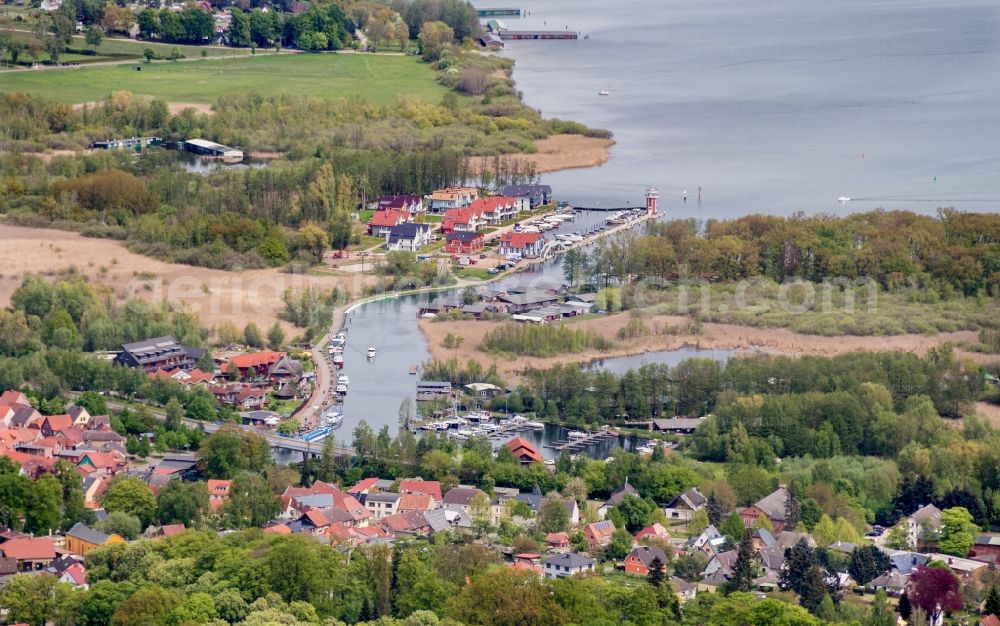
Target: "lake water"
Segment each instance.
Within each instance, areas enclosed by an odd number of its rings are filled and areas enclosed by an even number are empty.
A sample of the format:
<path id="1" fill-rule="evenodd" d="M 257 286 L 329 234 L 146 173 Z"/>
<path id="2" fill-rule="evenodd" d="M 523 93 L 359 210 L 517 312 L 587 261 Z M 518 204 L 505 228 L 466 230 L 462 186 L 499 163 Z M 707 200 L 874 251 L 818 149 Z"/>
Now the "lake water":
<path id="1" fill-rule="evenodd" d="M 716 349 L 705 349 L 690 346 L 672 350 L 648 352 L 643 354 L 595 360 L 587 365 L 587 369 L 603 369 L 617 375 L 623 375 L 631 369 L 638 369 L 645 365 L 651 364 L 664 365 L 671 367 L 677 366 L 681 361 L 693 358 L 707 358 L 719 361 L 726 361 L 737 351 Z"/>
<path id="2" fill-rule="evenodd" d="M 514 4 L 531 13 L 525 18 L 502 18 L 511 29 L 572 29 L 588 37 L 577 41 L 510 41 L 504 53 L 516 59 L 514 77 L 527 102 L 547 116 L 575 120 L 614 131 L 616 142 L 610 162 L 597 169 L 572 170 L 545 176 L 558 198 L 588 206 L 597 201 L 609 205 L 640 202 L 644 188 L 655 184 L 662 192 L 661 206 L 669 215 L 730 218 L 753 212 L 787 214 L 795 211 L 839 213 L 883 207 L 931 213 L 941 206 L 988 212 L 1000 207 L 1000 6 L 995 0 L 663 0 L 523 0 Z M 847 206 L 837 203 L 841 195 L 854 198 Z"/>

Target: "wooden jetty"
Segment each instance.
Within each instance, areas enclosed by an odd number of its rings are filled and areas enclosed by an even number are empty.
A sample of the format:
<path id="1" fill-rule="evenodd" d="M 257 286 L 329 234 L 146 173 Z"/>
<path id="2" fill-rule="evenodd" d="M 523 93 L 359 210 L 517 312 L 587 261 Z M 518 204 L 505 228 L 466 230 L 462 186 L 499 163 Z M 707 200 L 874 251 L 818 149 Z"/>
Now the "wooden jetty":
<path id="1" fill-rule="evenodd" d="M 640 206 L 614 207 L 581 207 L 573 206 L 573 209 L 577 211 L 585 211 L 608 212 L 618 212 L 627 211 L 644 208 Z"/>
<path id="2" fill-rule="evenodd" d="M 606 438 L 616 437 L 618 435 L 617 431 L 605 430 L 607 431 L 597 431 L 587 432 L 587 437 L 575 438 L 566 440 L 554 441 L 544 446 L 559 451 L 567 450 L 574 451 L 592 445 Z"/>
<path id="3" fill-rule="evenodd" d="M 476 10 L 479 17 L 489 17 L 506 16 L 508 17 L 515 16 L 519 17 L 521 14 L 521 10 L 517 8 L 484 8 Z"/>
<path id="4" fill-rule="evenodd" d="M 507 30 L 499 32 L 499 37 L 503 40 L 575 40 L 579 39 L 578 33 L 574 31 L 520 31 Z"/>

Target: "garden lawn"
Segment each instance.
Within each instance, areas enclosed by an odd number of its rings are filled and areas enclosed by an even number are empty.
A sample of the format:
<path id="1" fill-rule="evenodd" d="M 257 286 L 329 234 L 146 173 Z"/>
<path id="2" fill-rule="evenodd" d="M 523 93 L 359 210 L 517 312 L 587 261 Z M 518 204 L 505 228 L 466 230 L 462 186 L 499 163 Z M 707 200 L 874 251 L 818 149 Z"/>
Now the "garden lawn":
<path id="1" fill-rule="evenodd" d="M 213 103 L 224 94 L 254 92 L 264 96 L 295 94 L 329 98 L 361 96 L 379 104 L 392 104 L 398 96 L 407 95 L 437 103 L 446 92 L 446 88 L 436 82 L 432 68 L 413 57 L 359 54 L 288 54 L 230 59 L 212 59 L 191 61 L 142 63 L 41 71 L 21 71 L 1 74 L 0 92 L 34 92 L 57 101 L 72 103 L 90 102 L 104 98 L 113 91 L 122 90 L 171 102 L 198 103 Z"/>

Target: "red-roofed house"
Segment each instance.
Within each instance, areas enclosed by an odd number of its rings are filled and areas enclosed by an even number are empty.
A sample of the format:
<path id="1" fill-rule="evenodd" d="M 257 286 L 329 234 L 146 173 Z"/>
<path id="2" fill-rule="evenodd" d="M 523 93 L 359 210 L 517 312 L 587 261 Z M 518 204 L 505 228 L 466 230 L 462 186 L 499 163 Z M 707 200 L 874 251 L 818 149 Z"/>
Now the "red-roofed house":
<path id="1" fill-rule="evenodd" d="M 430 533 L 431 529 L 430 525 L 422 513 L 415 511 L 404 512 L 387 516 L 380 521 L 379 525 L 388 532 L 394 534 L 426 535 Z"/>
<path id="2" fill-rule="evenodd" d="M 584 533 L 587 538 L 592 552 L 601 547 L 607 546 L 611 542 L 615 529 L 614 523 L 609 520 L 603 520 L 588 524 L 584 529 Z"/>
<path id="3" fill-rule="evenodd" d="M 401 480 L 399 486 L 399 492 L 403 494 L 426 494 L 432 496 L 436 502 L 441 502 L 442 496 L 440 482 L 436 481 L 412 480 Z"/>
<path id="4" fill-rule="evenodd" d="M 379 480 L 376 476 L 363 479 L 347 490 L 348 494 L 357 495 L 370 493 L 376 490 L 376 486 Z"/>
<path id="5" fill-rule="evenodd" d="M 291 530 L 289 528 L 286 524 L 278 524 L 270 526 L 264 528 L 263 531 L 266 534 L 291 534 Z"/>
<path id="6" fill-rule="evenodd" d="M 446 239 L 445 252 L 452 254 L 470 254 L 479 252 L 484 249 L 485 245 L 484 234 L 475 232 L 454 231 L 446 234 Z"/>
<path id="7" fill-rule="evenodd" d="M 69 566 L 59 575 L 58 580 L 60 582 L 69 584 L 77 588 L 82 588 L 86 589 L 88 586 L 86 579 L 86 567 L 81 563 L 77 562 Z"/>
<path id="8" fill-rule="evenodd" d="M 480 230 L 485 224 L 482 214 L 483 207 L 470 206 L 468 207 L 450 209 L 446 212 L 442 222 L 441 231 L 446 234 L 452 232 L 474 232 Z"/>
<path id="9" fill-rule="evenodd" d="M 261 388 L 245 388 L 236 393 L 236 406 L 246 411 L 260 409 L 265 406 L 266 401 L 267 391 Z"/>
<path id="10" fill-rule="evenodd" d="M 549 533 L 546 535 L 545 542 L 547 549 L 555 551 L 568 549 L 570 546 L 570 539 L 568 533 L 564 532 L 559 532 L 557 533 Z"/>
<path id="11" fill-rule="evenodd" d="M 40 429 L 44 437 L 50 437 L 74 425 L 73 420 L 71 416 L 67 414 L 46 416 L 42 421 L 40 425 Z"/>
<path id="12" fill-rule="evenodd" d="M 0 404 L 0 427 L 6 428 L 10 426 L 11 421 L 16 413 L 15 409 L 9 405 L 4 404 Z"/>
<path id="13" fill-rule="evenodd" d="M 5 448 L 0 448 L 0 456 L 3 456 L 19 464 L 23 472 L 34 480 L 41 474 L 46 472 L 53 473 L 57 459 L 53 458 L 46 458 L 17 451 Z"/>
<path id="14" fill-rule="evenodd" d="M 429 494 L 405 493 L 400 496 L 397 509 L 400 513 L 408 511 L 412 511 L 425 512 L 433 509 L 436 503 L 433 497 Z"/>
<path id="15" fill-rule="evenodd" d="M 0 545 L 0 550 L 6 558 L 11 558 L 17 561 L 19 571 L 23 572 L 38 571 L 44 569 L 56 558 L 55 547 L 51 537 L 21 537 L 9 540 Z"/>
<path id="16" fill-rule="evenodd" d="M 26 396 L 21 392 L 14 390 L 6 390 L 0 397 L 0 404 L 8 405 L 16 408 L 31 408 L 31 405 Z"/>
<path id="17" fill-rule="evenodd" d="M 179 535 L 185 532 L 186 528 L 182 522 L 177 524 L 169 524 L 161 526 L 159 533 L 161 537 L 170 537 Z"/>
<path id="18" fill-rule="evenodd" d="M 410 215 L 405 211 L 393 209 L 375 211 L 371 219 L 368 224 L 368 234 L 375 237 L 384 237 L 388 236 L 392 228 L 408 221 Z"/>
<path id="19" fill-rule="evenodd" d="M 500 236 L 500 243 L 497 251 L 500 255 L 505 256 L 513 254 L 517 254 L 526 258 L 530 258 L 539 256 L 546 242 L 543 233 L 529 233 L 505 232 Z"/>
<path id="20" fill-rule="evenodd" d="M 481 211 L 483 221 L 488 225 L 497 226 L 503 221 L 512 219 L 516 217 L 518 213 L 518 201 L 511 197 L 499 196 L 492 196 L 473 201 L 471 207 Z"/>
<path id="21" fill-rule="evenodd" d="M 260 352 L 248 353 L 239 355 L 232 357 L 228 360 L 224 370 L 234 365 L 239 369 L 241 378 L 247 378 L 258 377 L 266 375 L 269 369 L 283 357 L 286 356 L 286 352 L 268 351 L 258 351 Z"/>
<path id="22" fill-rule="evenodd" d="M 659 546 L 639 546 L 634 548 L 630 554 L 624 560 L 624 569 L 628 573 L 648 576 L 658 560 L 659 564 L 657 568 L 663 574 L 666 570 L 668 559 L 664 551 Z"/>
<path id="23" fill-rule="evenodd" d="M 664 540 L 669 540 L 671 536 L 665 527 L 658 523 L 653 524 L 644 528 L 637 532 L 633 539 L 637 542 L 646 537 L 652 537 Z"/>
<path id="24" fill-rule="evenodd" d="M 206 482 L 209 493 L 209 504 L 212 511 L 217 511 L 228 498 L 229 496 L 232 481 L 228 480 L 210 479 Z"/>
<path id="25" fill-rule="evenodd" d="M 209 373 L 204 372 L 196 368 L 189 371 L 178 368 L 171 370 L 158 369 L 149 373 L 149 377 L 153 379 L 161 379 L 180 383 L 186 385 L 206 384 L 211 383 L 214 379 L 214 375 Z"/>
<path id="26" fill-rule="evenodd" d="M 539 462 L 543 461 L 543 457 L 533 445 L 529 442 L 520 437 L 515 437 L 503 445 L 524 465 L 528 465 L 534 462 Z"/>

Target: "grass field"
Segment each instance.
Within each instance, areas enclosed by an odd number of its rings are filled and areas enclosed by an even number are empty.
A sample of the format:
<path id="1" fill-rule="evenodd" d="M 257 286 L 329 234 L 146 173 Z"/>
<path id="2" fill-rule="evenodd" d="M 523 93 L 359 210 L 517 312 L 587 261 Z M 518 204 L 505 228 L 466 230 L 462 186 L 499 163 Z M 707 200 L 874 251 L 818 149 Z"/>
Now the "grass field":
<path id="1" fill-rule="evenodd" d="M 399 95 L 408 95 L 437 103 L 447 90 L 436 82 L 431 68 L 414 57 L 353 54 L 284 54 L 242 58 L 132 64 L 39 71 L 24 70 L 0 75 L 0 92 L 35 92 L 57 101 L 76 103 L 98 100 L 119 89 L 172 102 L 213 103 L 225 93 L 254 91 L 265 96 L 290 93 L 321 97 L 363 96 L 379 104 L 391 104 Z"/>
<path id="2" fill-rule="evenodd" d="M 175 46 L 185 58 L 202 58 L 203 50 L 208 57 L 231 56 L 250 56 L 250 50 L 246 48 L 232 48 L 217 46 L 195 46 L 158 43 L 119 38 L 105 38 L 96 50 L 94 55 L 69 53 L 60 54 L 60 63 L 71 62 L 93 63 L 120 60 L 130 58 L 140 59 L 145 48 L 151 48 L 158 56 L 167 57 Z M 25 42 L 34 38 L 34 34 L 21 30 L 11 30 L 4 33 L 11 38 Z M 67 47 L 71 50 L 90 50 L 83 36 L 74 36 L 72 43 Z M 19 59 L 20 64 L 31 63 L 31 58 L 24 52 Z M 49 54 L 43 51 L 39 56 L 38 62 L 49 61 Z M 23 24 L 20 28 L 26 28 Z"/>

